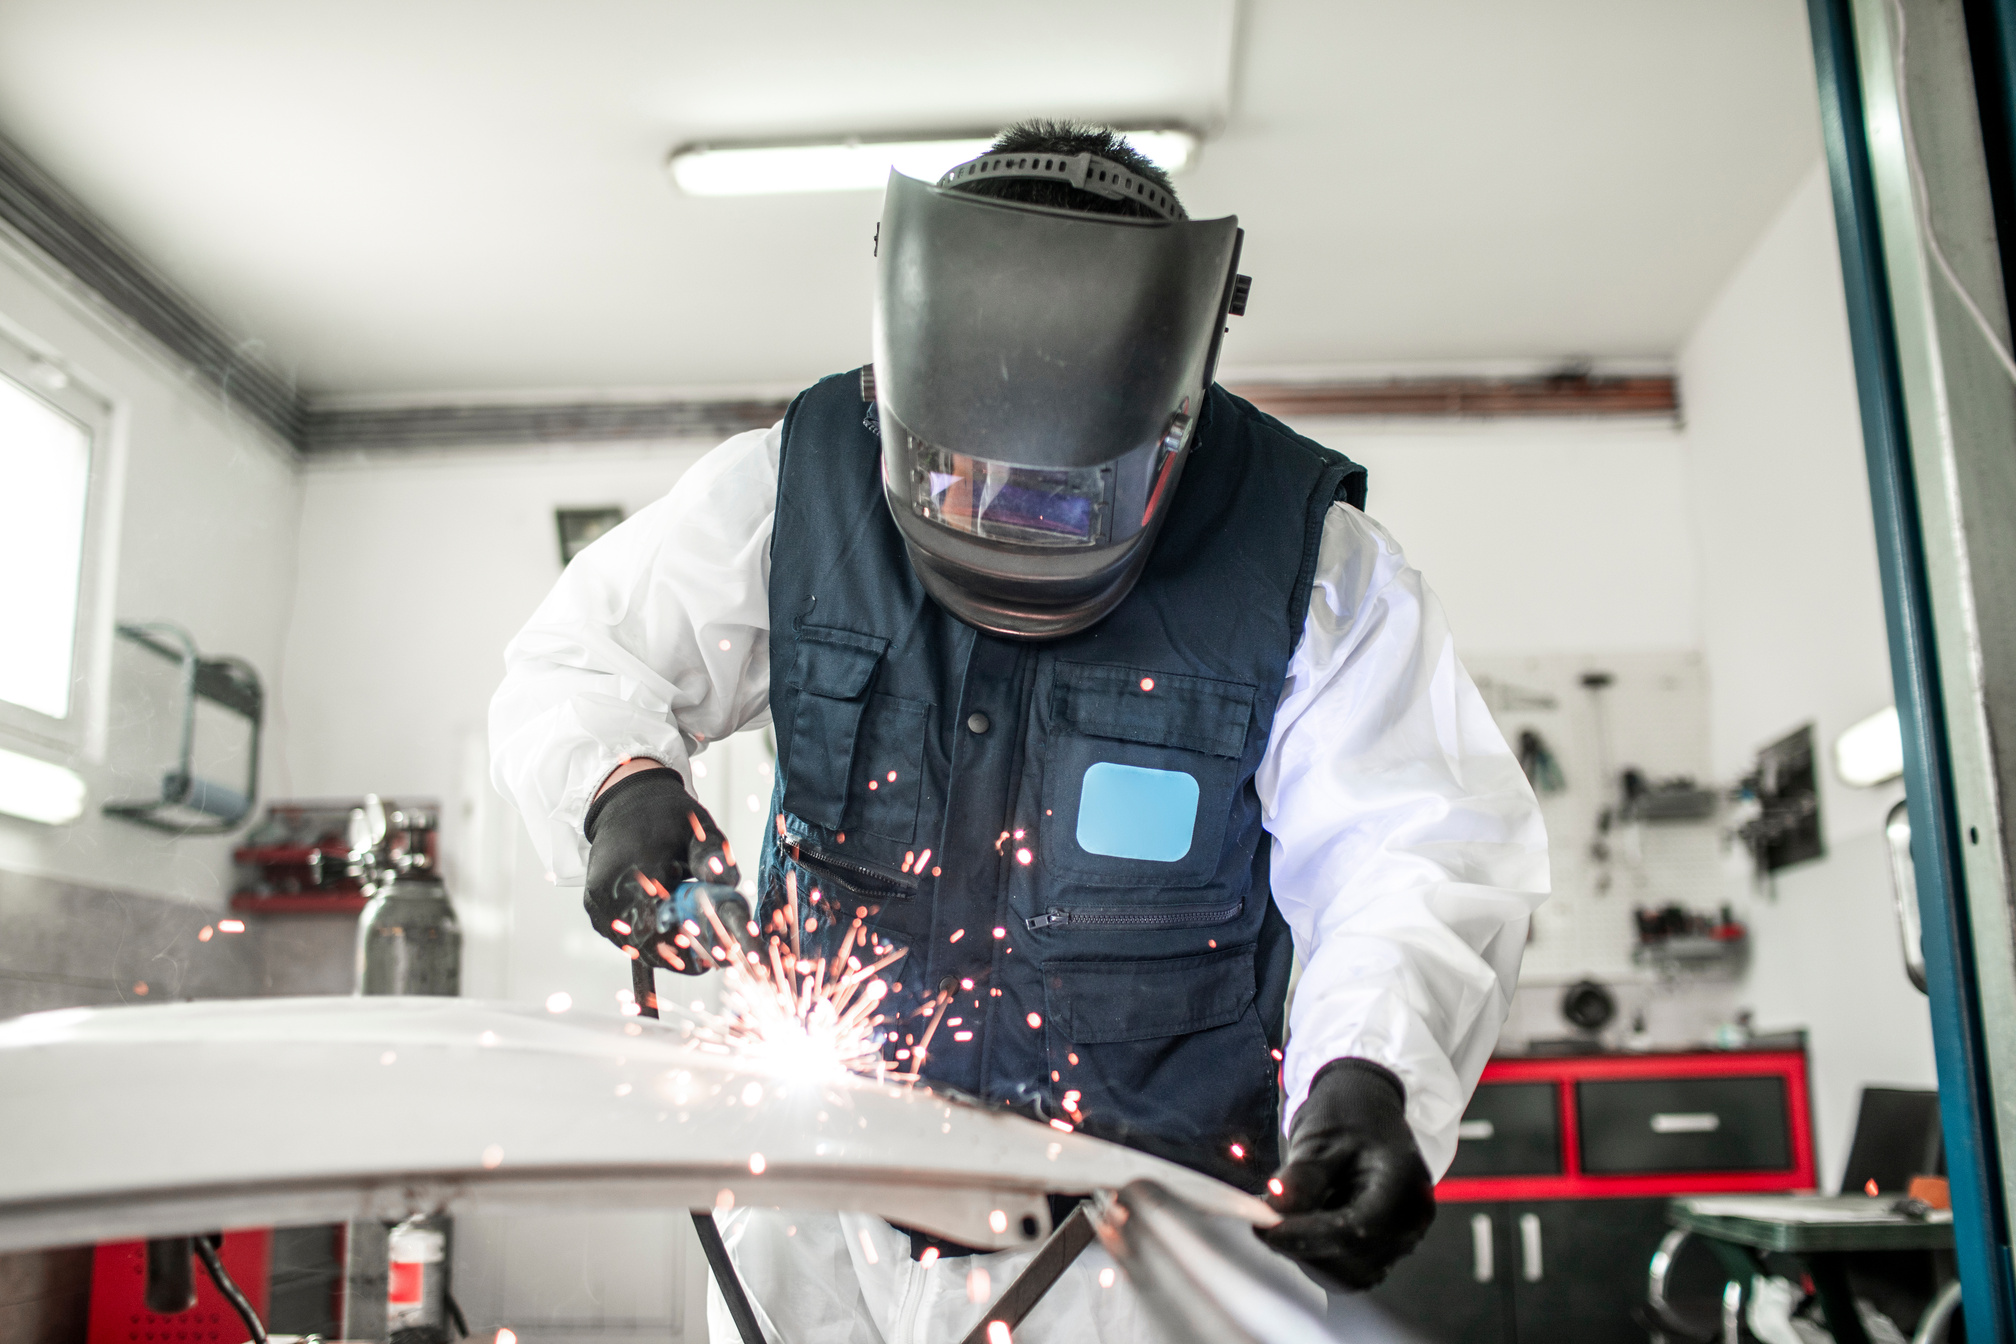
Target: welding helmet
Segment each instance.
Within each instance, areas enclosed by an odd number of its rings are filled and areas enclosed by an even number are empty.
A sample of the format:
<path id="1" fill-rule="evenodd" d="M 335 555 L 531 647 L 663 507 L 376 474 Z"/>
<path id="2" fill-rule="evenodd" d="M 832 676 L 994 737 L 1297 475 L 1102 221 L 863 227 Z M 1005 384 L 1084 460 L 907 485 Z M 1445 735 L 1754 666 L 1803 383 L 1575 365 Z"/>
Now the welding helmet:
<path id="1" fill-rule="evenodd" d="M 963 622 L 994 635 L 1037 640 L 1077 633 L 1109 614 L 1136 582 L 1168 513 L 1212 377 L 1226 312 L 1243 307 L 1244 279 L 1235 274 L 1242 236 L 1235 218 L 1189 221 L 1169 194 L 1110 160 L 1087 154 L 1003 153 L 969 160 L 932 185 L 892 172 L 879 233 L 873 365 L 863 373 L 864 394 L 878 406 L 885 495 L 915 571 L 931 596 Z M 1065 180 L 1085 191 L 1141 202 L 1154 218 L 1096 214 L 999 200 L 958 190 L 964 183 L 1015 177 Z"/>

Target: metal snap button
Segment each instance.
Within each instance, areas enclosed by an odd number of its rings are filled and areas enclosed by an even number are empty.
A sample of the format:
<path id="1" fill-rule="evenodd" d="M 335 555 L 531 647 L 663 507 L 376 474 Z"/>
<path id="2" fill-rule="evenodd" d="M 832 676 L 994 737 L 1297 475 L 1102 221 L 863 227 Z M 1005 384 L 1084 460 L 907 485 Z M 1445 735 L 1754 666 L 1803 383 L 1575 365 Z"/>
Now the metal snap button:
<path id="1" fill-rule="evenodd" d="M 973 712 L 965 722 L 970 731 L 977 735 L 984 734 L 989 731 L 991 724 L 987 715 L 981 712 Z"/>

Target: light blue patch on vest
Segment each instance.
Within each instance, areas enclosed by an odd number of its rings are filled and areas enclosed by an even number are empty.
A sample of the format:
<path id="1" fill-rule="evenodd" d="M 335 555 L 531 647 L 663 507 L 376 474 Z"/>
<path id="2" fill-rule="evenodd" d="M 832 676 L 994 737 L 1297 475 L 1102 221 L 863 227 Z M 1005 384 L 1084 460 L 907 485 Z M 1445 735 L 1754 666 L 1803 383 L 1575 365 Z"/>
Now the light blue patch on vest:
<path id="1" fill-rule="evenodd" d="M 1146 768 L 1100 761 L 1090 766 L 1084 774 L 1076 833 L 1079 846 L 1088 853 L 1121 858 L 1173 863 L 1185 857 L 1190 850 L 1199 803 L 1199 786 L 1195 778 L 1184 772 Z"/>

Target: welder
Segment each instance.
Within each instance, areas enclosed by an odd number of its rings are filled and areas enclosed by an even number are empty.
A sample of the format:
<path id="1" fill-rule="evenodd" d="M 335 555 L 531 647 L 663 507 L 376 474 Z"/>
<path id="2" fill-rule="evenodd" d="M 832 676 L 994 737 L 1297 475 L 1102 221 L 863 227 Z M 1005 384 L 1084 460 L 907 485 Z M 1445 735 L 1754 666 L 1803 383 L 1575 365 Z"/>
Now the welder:
<path id="1" fill-rule="evenodd" d="M 495 783 L 519 805 L 560 882 L 584 882 L 589 917 L 612 941 L 637 946 L 617 885 L 634 869 L 672 886 L 720 848 L 720 830 L 687 788 L 692 759 L 708 742 L 768 722 L 778 762 L 756 887 L 760 918 L 792 899 L 866 911 L 880 938 L 909 948 L 892 1012 L 949 991 L 965 1029 L 928 1056 L 928 1080 L 1170 1157 L 1260 1192 L 1285 1216 L 1264 1238 L 1334 1289 L 1372 1286 L 1425 1233 L 1459 1118 L 1506 1015 L 1531 913 L 1548 887 L 1544 831 L 1527 781 L 1459 662 L 1441 607 L 1390 536 L 1365 514 L 1366 472 L 1214 384 L 1221 339 L 1247 300 L 1236 219 L 1190 220 L 1166 176 L 1111 131 L 1041 122 L 1018 125 L 934 184 L 892 174 L 877 236 L 872 365 L 815 383 L 771 429 L 736 435 L 706 456 L 665 496 L 584 550 L 513 643 L 490 717 Z M 972 1255 L 868 1217 L 734 1211 L 727 1232 L 756 1303 L 785 1339 L 958 1338 L 972 1322 L 969 1270 L 1004 1285 L 1027 1251 Z M 1091 1251 L 1017 1333 L 1021 1339 L 1151 1338 L 1128 1293 L 1096 1286 Z"/>

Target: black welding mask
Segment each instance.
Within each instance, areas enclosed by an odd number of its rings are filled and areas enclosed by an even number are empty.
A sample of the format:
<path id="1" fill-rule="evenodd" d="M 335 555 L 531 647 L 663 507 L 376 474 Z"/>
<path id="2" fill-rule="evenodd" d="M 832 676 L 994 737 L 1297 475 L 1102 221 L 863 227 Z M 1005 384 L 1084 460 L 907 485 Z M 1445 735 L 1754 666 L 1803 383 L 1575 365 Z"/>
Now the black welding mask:
<path id="1" fill-rule="evenodd" d="M 962 164 L 933 185 L 892 173 L 880 228 L 872 368 L 865 379 L 878 406 L 886 498 L 916 571 L 930 595 L 966 624 L 997 635 L 1034 640 L 1073 634 L 1107 616 L 1136 582 L 1169 509 L 1210 382 L 1226 313 L 1243 307 L 1244 279 L 1235 275 L 1242 236 L 1235 218 L 1189 221 L 1167 194 L 1108 160 L 1089 155 L 996 154 Z M 1044 177 L 1145 204 L 1157 219 L 1094 214 L 1001 201 L 957 190 L 958 184 L 990 177 Z"/>

